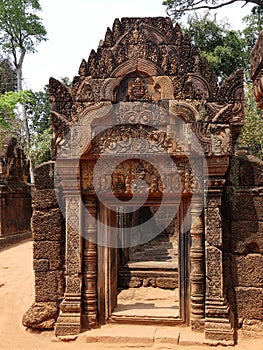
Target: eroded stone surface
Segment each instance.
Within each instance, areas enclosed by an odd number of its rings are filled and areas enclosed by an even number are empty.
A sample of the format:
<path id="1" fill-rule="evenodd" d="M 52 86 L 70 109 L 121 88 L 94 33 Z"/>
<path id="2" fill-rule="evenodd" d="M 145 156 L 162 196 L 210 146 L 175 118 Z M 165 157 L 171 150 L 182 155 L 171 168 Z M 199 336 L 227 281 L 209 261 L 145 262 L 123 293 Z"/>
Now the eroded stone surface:
<path id="1" fill-rule="evenodd" d="M 23 325 L 30 328 L 42 330 L 48 329 L 52 329 L 53 328 L 58 315 L 58 305 L 59 304 L 50 302 L 48 303 L 39 303 L 35 302 L 25 314 L 22 321 Z"/>

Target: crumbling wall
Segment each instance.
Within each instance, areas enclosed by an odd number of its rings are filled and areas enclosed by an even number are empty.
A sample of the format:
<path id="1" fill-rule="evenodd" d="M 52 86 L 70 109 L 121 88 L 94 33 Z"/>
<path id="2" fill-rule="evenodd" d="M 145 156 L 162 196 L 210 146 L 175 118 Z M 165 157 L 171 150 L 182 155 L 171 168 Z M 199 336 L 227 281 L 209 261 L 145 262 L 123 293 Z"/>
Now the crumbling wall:
<path id="1" fill-rule="evenodd" d="M 63 216 L 58 206 L 54 185 L 54 162 L 48 162 L 40 165 L 35 171 L 35 189 L 33 193 L 33 204 L 32 227 L 33 238 L 34 242 L 33 247 L 33 266 L 35 274 L 35 301 L 31 307 L 23 317 L 23 322 L 24 326 L 36 329 L 52 329 L 59 313 L 59 306 L 64 294 L 64 262 L 65 256 L 64 245 L 64 227 Z"/>
<path id="2" fill-rule="evenodd" d="M 228 294 L 232 310 L 235 312 L 237 325 L 242 328 L 243 332 L 254 336 L 263 334 L 263 162 L 254 156 L 248 155 L 233 157 L 230 165 L 226 187 L 225 188 L 223 214 L 224 218 L 225 250 L 225 276 L 228 288 Z"/>
<path id="3" fill-rule="evenodd" d="M 4 142 L 0 156 L 0 247 L 6 246 L 8 244 L 17 242 L 23 239 L 31 237 L 30 221 L 32 212 L 31 207 L 31 186 L 27 183 L 29 176 L 29 163 L 21 148 L 20 149 L 15 138 L 9 138 Z"/>

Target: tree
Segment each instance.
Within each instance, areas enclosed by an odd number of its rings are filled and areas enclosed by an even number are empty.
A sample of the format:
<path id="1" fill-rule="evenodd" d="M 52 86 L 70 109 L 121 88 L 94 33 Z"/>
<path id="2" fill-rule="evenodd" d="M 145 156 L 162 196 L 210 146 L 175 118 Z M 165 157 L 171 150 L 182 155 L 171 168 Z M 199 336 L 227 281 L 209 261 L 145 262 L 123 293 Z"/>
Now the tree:
<path id="1" fill-rule="evenodd" d="M 30 156 L 32 163 L 33 168 L 43 162 L 50 160 L 51 156 L 50 152 L 50 148 L 52 133 L 50 129 L 50 107 L 49 98 L 48 85 L 46 85 L 43 91 L 35 92 L 31 92 L 31 98 L 27 101 L 26 106 L 26 111 L 28 116 L 31 141 Z"/>
<path id="2" fill-rule="evenodd" d="M 263 7 L 254 7 L 251 12 L 251 14 L 244 17 L 243 21 L 246 25 L 245 29 L 243 31 L 244 36 L 246 40 L 247 45 L 247 49 L 250 53 L 258 37 L 260 32 L 263 28 Z"/>
<path id="3" fill-rule="evenodd" d="M 0 0 L 0 44 L 3 51 L 12 56 L 13 61 L 17 76 L 17 89 L 22 91 L 22 67 L 26 53 L 32 52 L 36 52 L 36 45 L 40 43 L 41 41 L 46 40 L 46 31 L 41 23 L 41 19 L 36 14 L 36 12 L 41 10 L 38 0 Z"/>
<path id="4" fill-rule="evenodd" d="M 17 91 L 23 90 L 22 81 L 22 71 L 24 59 L 27 53 L 36 51 L 36 47 L 41 41 L 46 40 L 46 31 L 41 22 L 41 18 L 36 13 L 41 10 L 41 8 L 38 0 L 0 0 L 0 45 L 3 51 L 12 57 L 13 63 L 15 68 L 17 79 Z M 26 153 L 29 154 L 30 142 L 30 134 L 24 106 L 22 103 L 22 111 L 21 111 L 24 129 L 26 148 Z M 31 178 L 34 176 L 31 170 Z"/>
<path id="5" fill-rule="evenodd" d="M 249 3 L 254 4 L 258 7 L 263 8 L 263 0 L 226 0 L 228 1 L 220 0 L 164 0 L 162 4 L 167 6 L 167 14 L 175 19 L 175 20 L 180 19 L 183 14 L 188 13 L 192 11 L 205 10 L 215 10 L 234 3 L 243 3 L 242 7 Z"/>
<path id="6" fill-rule="evenodd" d="M 248 65 L 250 52 L 246 49 L 247 45 L 246 40 L 241 32 L 232 30 L 229 29 L 229 24 L 225 21 L 217 22 L 215 15 L 213 19 L 208 12 L 202 16 L 197 14 L 192 16 L 188 16 L 187 25 L 183 28 L 184 32 L 188 34 L 193 44 L 199 48 L 201 52 L 201 56 L 207 58 L 210 66 L 221 80 L 228 76 L 238 69 Z"/>
<path id="7" fill-rule="evenodd" d="M 20 91 L 16 92 L 12 91 L 8 91 L 0 95 L 0 151 L 2 146 L 2 142 L 8 137 L 12 136 L 20 139 L 19 131 L 17 131 L 21 129 L 21 119 L 16 118 L 18 105 L 25 103 L 30 100 L 32 94 L 28 91 Z"/>
<path id="8" fill-rule="evenodd" d="M 0 53 L 0 94 L 2 94 L 8 91 L 14 91 L 16 88 L 17 83 L 16 82 L 16 73 L 13 67 L 12 62 L 8 59 L 10 58 L 3 57 Z"/>
<path id="9" fill-rule="evenodd" d="M 10 121 L 15 118 L 16 114 L 16 110 L 18 106 L 18 104 L 22 104 L 26 102 L 30 99 L 31 95 L 30 91 L 23 91 L 16 92 L 10 91 L 3 93 L 5 94 L 0 95 L 0 124 L 1 126 L 6 128 L 10 128 Z"/>
<path id="10" fill-rule="evenodd" d="M 237 69 L 243 67 L 245 70 L 246 83 L 245 94 L 245 124 L 237 143 L 237 147 L 246 148 L 254 155 L 263 159 L 263 119 L 262 111 L 258 109 L 254 100 L 252 90 L 252 85 L 249 79 L 249 69 L 250 71 L 249 58 L 251 49 L 255 43 L 258 34 L 260 30 L 263 19 L 259 14 L 263 12 L 257 9 L 244 19 L 248 26 L 242 32 L 230 30 L 228 25 L 225 21 L 218 23 L 215 16 L 212 20 L 208 13 L 202 17 L 196 14 L 188 17 L 187 26 L 184 28 L 184 32 L 187 32 L 195 45 L 200 48 L 202 56 L 206 57 L 219 78 L 224 78 L 232 73 Z"/>
<path id="11" fill-rule="evenodd" d="M 245 115 L 245 124 L 238 139 L 237 143 L 239 147 L 246 148 L 254 155 L 262 159 L 263 159 L 263 111 L 258 108 L 254 99 L 251 84 L 248 84 L 246 87 Z"/>

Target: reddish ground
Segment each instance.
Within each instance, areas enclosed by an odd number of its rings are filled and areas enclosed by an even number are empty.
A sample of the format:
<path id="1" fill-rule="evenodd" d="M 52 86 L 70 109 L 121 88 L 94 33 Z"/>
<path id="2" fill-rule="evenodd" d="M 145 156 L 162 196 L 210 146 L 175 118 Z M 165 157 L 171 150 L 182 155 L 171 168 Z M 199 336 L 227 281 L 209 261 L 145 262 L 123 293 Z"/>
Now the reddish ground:
<path id="1" fill-rule="evenodd" d="M 34 286 L 34 279 L 32 265 L 32 242 L 29 241 L 13 247 L 0 251 L 0 303 L 1 307 L 0 320 L 0 350 L 43 350 L 41 349 L 49 350 L 67 350 L 84 349 L 93 350 L 105 349 L 109 348 L 109 344 L 86 344 L 85 337 L 83 333 L 75 342 L 54 342 L 54 336 L 52 332 L 40 333 L 34 333 L 26 331 L 21 322 L 23 314 L 30 306 L 34 297 L 33 284 Z M 234 349 L 237 350 L 263 350 L 263 339 L 251 339 L 240 336 L 239 343 Z M 207 346 L 179 346 L 175 345 L 174 348 L 179 349 L 201 350 L 211 348 Z M 135 349 L 148 349 L 145 347 L 140 347 L 138 343 Z M 166 349 L 166 347 L 159 344 L 157 349 Z M 226 349 L 226 347 L 219 346 L 215 349 Z M 110 349 L 118 349 L 119 347 L 114 346 Z M 126 346 L 121 348 L 126 349 Z"/>

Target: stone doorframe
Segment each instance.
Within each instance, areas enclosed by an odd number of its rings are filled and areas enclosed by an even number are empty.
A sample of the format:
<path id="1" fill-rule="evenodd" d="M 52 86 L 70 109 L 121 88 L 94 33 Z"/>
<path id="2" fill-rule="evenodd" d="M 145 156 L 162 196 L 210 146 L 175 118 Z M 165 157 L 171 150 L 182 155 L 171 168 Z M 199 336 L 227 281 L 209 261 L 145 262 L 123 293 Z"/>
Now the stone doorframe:
<path id="1" fill-rule="evenodd" d="M 97 245 L 98 263 L 97 270 L 98 268 L 98 279 L 97 283 L 98 293 L 97 300 L 98 298 L 98 324 L 104 324 L 110 320 L 114 308 L 117 306 L 117 276 L 118 272 L 117 265 L 117 250 L 109 247 L 104 247 Z M 179 316 L 178 320 L 172 322 L 175 324 L 190 324 L 190 298 L 189 273 L 188 269 L 189 261 L 189 240 L 190 236 L 189 232 L 183 232 L 178 232 L 178 277 L 179 299 Z M 100 217 L 100 221 L 105 222 L 108 227 L 103 226 L 101 231 L 112 229 L 114 224 L 116 224 L 116 212 L 114 206 L 110 209 L 110 203 L 105 204 L 109 207 L 104 207 L 101 211 L 98 207 L 97 200 L 94 198 L 93 205 L 93 213 L 97 212 Z M 178 211 L 178 221 L 182 223 L 190 201 L 188 196 L 184 196 L 181 201 Z M 148 199 L 143 205 L 150 206 L 157 206 L 161 199 L 157 196 Z M 89 207 L 91 204 L 89 198 L 86 196 L 86 203 Z M 99 222 L 96 230 L 100 231 Z M 169 203 L 165 205 L 169 207 Z M 180 223 L 178 229 L 180 230 Z"/>
<path id="2" fill-rule="evenodd" d="M 99 135 L 101 128 L 107 131 L 97 139 L 97 151 L 93 156 L 100 155 L 106 141 L 122 141 L 122 130 L 111 126 L 129 124 L 130 133 L 139 137 L 145 134 L 147 139 L 156 140 L 178 160 L 191 149 L 195 149 L 196 144 L 188 143 L 187 148 L 182 151 L 176 142 L 178 133 L 187 141 L 191 130 L 200 144 L 207 163 L 206 182 L 199 184 L 202 188 L 207 188 L 206 199 L 203 212 L 199 215 L 199 209 L 204 197 L 197 193 L 191 200 L 191 217 L 198 217 L 190 228 L 190 251 L 189 255 L 190 275 L 190 322 L 193 330 L 203 330 L 207 338 L 222 340 L 233 340 L 234 330 L 232 314 L 229 308 L 224 285 L 223 249 L 224 243 L 222 228 L 221 204 L 222 192 L 230 157 L 234 154 L 235 143 L 243 124 L 243 74 L 241 70 L 236 72 L 218 86 L 216 76 L 212 73 L 206 60 L 202 59 L 197 48 L 193 47 L 178 25 L 174 26 L 169 18 L 125 18 L 115 20 L 112 29 L 107 29 L 105 40 L 101 42 L 97 52 L 92 51 L 88 61 L 82 60 L 79 70 L 79 75 L 74 78 L 71 90 L 53 78 L 50 79 L 51 125 L 53 131 L 52 152 L 60 177 L 66 204 L 66 290 L 56 325 L 56 335 L 76 334 L 80 332 L 82 327 L 82 319 L 91 327 L 95 326 L 97 318 L 96 282 L 97 268 L 96 246 L 92 241 L 86 242 L 84 248 L 80 233 L 87 231 L 90 236 L 97 234 L 94 222 L 83 220 L 84 212 L 82 200 L 82 177 L 79 165 L 80 158 L 89 153 L 94 135 Z M 129 103 L 136 111 L 137 103 L 150 104 L 151 114 L 125 115 L 125 108 Z M 166 114 L 155 112 L 161 106 L 170 113 L 174 113 L 184 123 L 184 127 L 178 129 L 172 117 L 165 120 Z M 161 125 L 160 130 L 145 129 L 145 120 L 158 129 Z M 191 170 L 182 168 L 182 173 L 191 178 Z M 114 115 L 114 110 L 119 102 L 122 112 Z M 91 212 L 95 212 L 95 205 L 92 201 L 88 204 Z M 83 287 L 83 273 L 87 282 Z M 83 259 L 87 267 L 83 270 Z M 86 174 L 92 173 L 92 169 L 87 170 Z M 67 134 L 70 129 L 70 136 L 67 141 Z M 155 149 L 150 147 L 152 154 Z"/>
<path id="3" fill-rule="evenodd" d="M 79 163 L 80 159 L 85 152 L 86 146 L 89 142 L 91 134 L 91 123 L 85 123 L 85 118 L 81 118 L 82 123 L 77 125 L 71 135 L 77 134 L 77 142 L 70 141 L 65 148 L 65 158 L 62 151 L 61 156 L 57 158 L 56 165 L 60 177 L 66 202 L 66 291 L 60 307 L 60 314 L 55 327 L 56 335 L 79 334 L 83 326 L 91 328 L 97 326 L 97 308 L 98 304 L 97 295 L 97 247 L 94 241 L 85 241 L 84 248 L 81 232 L 87 232 L 89 237 L 96 235 L 97 229 L 95 222 L 85 221 L 81 192 L 82 194 L 81 184 L 82 178 Z M 221 208 L 221 199 L 225 176 L 229 162 L 229 155 L 206 157 L 208 168 L 207 198 L 204 210 L 192 226 L 190 230 L 190 252 L 189 256 L 190 276 L 190 323 L 193 330 L 203 330 L 208 339 L 233 340 L 234 333 L 233 320 L 225 294 L 223 271 L 223 242 Z M 196 217 L 203 199 L 201 194 L 191 202 L 191 216 Z M 89 208 L 89 212 L 96 216 L 96 202 L 91 194 L 86 204 Z M 90 122 L 93 113 L 97 118 L 99 110 L 86 113 Z M 107 104 L 101 108 L 108 110 Z"/>

